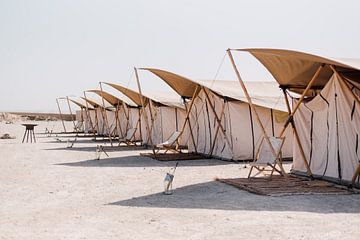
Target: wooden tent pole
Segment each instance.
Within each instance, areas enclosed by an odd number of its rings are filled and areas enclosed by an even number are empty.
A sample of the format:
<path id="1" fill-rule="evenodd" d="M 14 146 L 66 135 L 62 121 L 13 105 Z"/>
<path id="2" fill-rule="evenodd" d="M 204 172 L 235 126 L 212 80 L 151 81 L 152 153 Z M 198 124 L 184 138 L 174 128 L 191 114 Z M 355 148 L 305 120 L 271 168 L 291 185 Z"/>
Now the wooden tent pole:
<path id="1" fill-rule="evenodd" d="M 71 107 L 70 104 L 69 98 L 70 97 L 66 96 L 67 103 L 71 117 L 74 127 L 74 129 L 77 133 L 78 132 L 76 128 L 75 120 L 74 120 Z"/>
<path id="2" fill-rule="evenodd" d="M 292 120 L 295 113 L 300 106 L 304 99 L 307 93 L 310 89 L 315 80 L 317 79 L 320 73 L 324 66 L 324 64 L 321 64 L 318 68 L 317 70 L 310 81 L 305 89 L 302 94 L 300 98 L 290 114 L 287 121 L 280 134 L 280 137 L 283 136 L 284 132 L 285 132 L 287 127 Z"/>
<path id="3" fill-rule="evenodd" d="M 210 151 L 209 155 L 211 156 L 213 152 L 215 145 L 217 136 L 220 128 L 220 124 L 218 124 L 215 132 L 214 138 Z M 224 100 L 221 111 L 220 118 L 220 123 L 222 119 L 224 114 L 225 106 L 225 100 Z"/>
<path id="4" fill-rule="evenodd" d="M 278 160 L 279 153 L 277 153 L 272 145 L 264 127 L 256 110 L 253 104 L 250 96 L 247 91 L 246 87 L 243 81 L 237 68 L 230 49 L 226 49 L 233 67 L 239 82 L 240 82 L 241 88 L 242 88 L 244 93 L 251 108 L 254 113 L 256 120 L 262 131 L 265 139 L 268 144 L 273 155 L 276 159 L 276 161 L 278 164 L 283 175 L 285 176 L 287 175 L 284 169 L 283 168 L 282 163 Z"/>
<path id="5" fill-rule="evenodd" d="M 205 94 L 211 108 L 214 114 L 214 115 L 219 127 L 220 127 L 223 133 L 228 145 L 229 145 L 230 148 L 231 146 L 230 142 L 226 134 L 226 132 L 221 123 L 221 118 L 220 120 L 216 112 L 215 108 L 212 104 L 209 96 L 205 88 L 203 86 L 202 88 Z M 215 139 L 214 140 L 215 142 Z"/>
<path id="6" fill-rule="evenodd" d="M 330 65 L 330 67 L 335 74 L 345 83 L 346 87 L 351 93 L 353 97 L 357 102 L 359 105 L 360 103 L 359 97 L 355 95 L 353 91 L 351 90 L 346 81 L 338 72 L 335 68 L 334 66 Z"/>
<path id="7" fill-rule="evenodd" d="M 185 108 L 186 112 L 186 115 L 185 120 L 181 129 L 181 133 L 179 137 L 180 138 L 184 131 L 187 123 L 189 124 L 190 135 L 192 139 L 195 149 L 195 153 L 197 153 L 197 147 L 193 133 L 192 128 L 189 117 L 193 106 L 194 104 L 195 98 L 198 96 L 199 92 L 198 90 L 199 86 L 200 85 L 196 85 L 195 91 L 194 92 L 192 96 L 189 108 L 187 106 L 185 100 L 184 103 Z"/>
<path id="8" fill-rule="evenodd" d="M 57 106 L 58 106 L 58 110 L 60 115 L 60 120 L 61 118 L 62 123 L 65 133 L 67 132 L 65 126 L 64 122 L 63 117 L 59 103 L 58 98 L 56 98 Z"/>
<path id="9" fill-rule="evenodd" d="M 335 68 L 334 66 L 330 65 L 330 67 L 335 74 L 345 83 L 345 85 L 347 88 L 351 93 L 353 97 L 357 102 L 359 104 L 360 104 L 360 100 L 359 99 L 355 94 L 350 88 L 345 80 L 338 72 Z M 357 177 L 359 176 L 360 172 L 360 163 L 358 163 L 358 165 L 354 173 L 351 181 L 351 185 L 354 185 Z"/>
<path id="10" fill-rule="evenodd" d="M 103 109 L 102 107 L 103 116 L 104 122 L 105 120 L 106 127 L 108 131 L 108 135 L 111 146 L 113 146 L 111 133 L 109 123 L 107 116 L 106 110 L 104 97 L 103 96 L 104 92 L 103 91 L 102 84 L 100 81 L 99 83 L 101 94 L 102 101 Z"/>
<path id="11" fill-rule="evenodd" d="M 312 172 L 305 155 L 305 153 L 302 146 L 299 135 L 298 134 L 294 121 L 291 121 L 291 123 L 294 135 L 300 151 L 300 153 L 302 157 L 304 163 L 307 170 L 307 175 L 310 177 L 312 177 Z M 286 93 L 286 89 L 283 89 L 283 92 L 287 108 L 289 115 L 291 114 L 291 110 L 289 101 L 288 97 Z M 284 132 L 283 135 L 285 132 L 284 130 Z"/>
<path id="12" fill-rule="evenodd" d="M 92 130 L 95 140 L 96 138 L 96 136 L 94 124 L 92 121 L 88 106 L 87 95 L 86 97 L 86 93 L 84 90 L 83 94 L 85 99 L 86 107 L 88 115 L 88 118 L 90 122 L 91 128 L 92 126 Z M 96 118 L 96 110 L 94 107 L 94 113 Z"/>
<path id="13" fill-rule="evenodd" d="M 151 134 L 150 130 L 149 125 L 148 119 L 146 111 L 146 106 L 144 105 L 144 101 L 140 84 L 140 82 L 137 69 L 138 68 L 134 67 L 135 74 L 138 88 L 140 96 L 140 100 L 142 107 L 141 105 L 142 112 L 144 115 L 145 120 L 146 124 L 147 131 L 148 137 L 148 139 L 150 143 L 150 145 L 153 145 Z M 146 103 L 149 104 L 149 103 L 150 102 Z"/>

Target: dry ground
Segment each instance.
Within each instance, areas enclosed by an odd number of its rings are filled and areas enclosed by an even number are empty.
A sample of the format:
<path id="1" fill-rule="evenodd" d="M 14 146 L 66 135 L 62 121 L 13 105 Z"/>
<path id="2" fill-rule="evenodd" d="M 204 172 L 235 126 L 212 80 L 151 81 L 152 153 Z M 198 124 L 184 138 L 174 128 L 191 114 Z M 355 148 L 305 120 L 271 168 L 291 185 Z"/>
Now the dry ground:
<path id="1" fill-rule="evenodd" d="M 169 196 L 163 195 L 163 179 L 166 172 L 176 163 L 172 162 L 163 163 L 138 155 L 149 150 L 118 149 L 109 153 L 110 157 L 105 157 L 99 161 L 94 160 L 96 143 L 82 138 L 72 149 L 66 149 L 66 143 L 37 134 L 37 144 L 20 144 L 24 128 L 18 123 L 12 124 L 0 123 L 0 134 L 9 133 L 18 138 L 10 140 L 0 140 L 0 239 L 185 239 L 360 239 L 360 195 L 318 195 L 275 197 L 258 196 L 215 181 L 215 177 L 233 177 L 246 176 L 249 170 L 242 164 L 236 164 L 215 160 L 201 160 L 180 162 L 174 181 L 174 194 Z M 50 124 L 41 121 L 35 132 L 43 132 L 46 126 L 56 125 L 55 130 L 60 130 L 60 122 Z"/>

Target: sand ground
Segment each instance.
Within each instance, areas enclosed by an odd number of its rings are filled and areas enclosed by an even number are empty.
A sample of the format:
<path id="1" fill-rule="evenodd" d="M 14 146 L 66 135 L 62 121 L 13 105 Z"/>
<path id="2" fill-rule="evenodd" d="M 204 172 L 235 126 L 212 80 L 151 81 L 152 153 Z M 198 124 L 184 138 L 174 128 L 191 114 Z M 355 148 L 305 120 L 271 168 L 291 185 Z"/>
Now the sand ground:
<path id="1" fill-rule="evenodd" d="M 174 166 L 174 162 L 160 162 L 139 156 L 139 152 L 148 152 L 149 150 L 133 150 L 125 148 L 109 152 L 110 157 L 104 157 L 100 161 L 94 160 L 96 143 L 92 142 L 87 139 L 80 139 L 71 150 L 66 148 L 66 142 L 57 142 L 54 137 L 48 138 L 44 135 L 37 134 L 38 144 L 20 144 L 24 128 L 18 122 L 14 124 L 0 123 L 0 134 L 9 133 L 18 138 L 9 140 L 0 140 L 0 239 L 169 239 L 360 239 L 360 195 L 317 195 L 274 197 L 267 197 L 252 194 L 215 181 L 214 177 L 245 177 L 249 171 L 244 165 L 215 160 L 201 160 L 180 162 L 174 181 L 174 195 L 163 195 L 163 179 L 167 171 Z M 55 127 L 55 132 L 61 129 L 60 122 L 39 122 L 36 132 L 42 133 L 46 127 Z"/>

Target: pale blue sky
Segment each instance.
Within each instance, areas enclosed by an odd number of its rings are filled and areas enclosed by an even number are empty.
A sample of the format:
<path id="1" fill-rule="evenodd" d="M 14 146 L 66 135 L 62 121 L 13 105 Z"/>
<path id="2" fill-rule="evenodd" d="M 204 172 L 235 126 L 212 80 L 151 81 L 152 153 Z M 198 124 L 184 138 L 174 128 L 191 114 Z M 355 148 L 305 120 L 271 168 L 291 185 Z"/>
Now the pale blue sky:
<path id="1" fill-rule="evenodd" d="M 266 47 L 292 49 L 338 57 L 360 58 L 360 38 L 359 1 L 267 1 L 253 0 L 249 1 L 171 0 L 132 1 L 48 0 L 7 0 L 0 0 L 0 111 L 56 111 L 55 98 L 68 95 L 81 95 L 83 90 L 97 87 L 99 81 L 117 82 L 135 87 L 135 80 L 130 78 L 133 67 L 153 67 L 165 69 L 196 79 L 213 79 L 227 48 Z M 251 57 L 244 53 L 237 55 L 238 64 L 245 80 L 271 80 L 271 76 Z M 155 91 L 167 91 L 163 84 L 145 73 L 141 73 L 142 88 Z M 236 79 L 229 62 L 226 57 L 218 75 L 218 79 Z"/>

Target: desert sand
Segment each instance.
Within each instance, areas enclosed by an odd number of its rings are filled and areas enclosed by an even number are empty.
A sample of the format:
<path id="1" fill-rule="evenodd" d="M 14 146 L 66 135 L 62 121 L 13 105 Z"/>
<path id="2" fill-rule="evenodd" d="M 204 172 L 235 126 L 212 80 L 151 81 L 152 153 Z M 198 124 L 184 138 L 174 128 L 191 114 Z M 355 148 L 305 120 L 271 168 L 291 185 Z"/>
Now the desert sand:
<path id="1" fill-rule="evenodd" d="M 164 175 L 176 164 L 173 162 L 162 162 L 139 156 L 139 152 L 150 152 L 142 149 L 117 148 L 109 152 L 109 157 L 102 155 L 102 160 L 95 160 L 95 148 L 98 143 L 93 142 L 88 139 L 79 139 L 71 150 L 66 147 L 66 138 L 61 138 L 63 142 L 57 141 L 55 136 L 51 137 L 37 133 L 37 143 L 21 143 L 24 128 L 19 120 L 12 124 L 0 123 L 0 134 L 8 133 L 17 139 L 0 140 L 0 239 L 161 239 L 356 239 L 360 239 L 360 195 L 312 195 L 271 197 L 255 195 L 215 181 L 215 177 L 246 177 L 249 169 L 245 164 L 237 164 L 213 159 L 207 160 L 181 161 L 175 175 L 173 196 L 162 194 Z M 61 131 L 61 122 L 39 122 L 34 131 L 43 134 L 46 127 Z M 71 122 L 67 122 L 67 127 L 71 129 Z M 291 167 L 288 163 L 286 169 Z"/>

